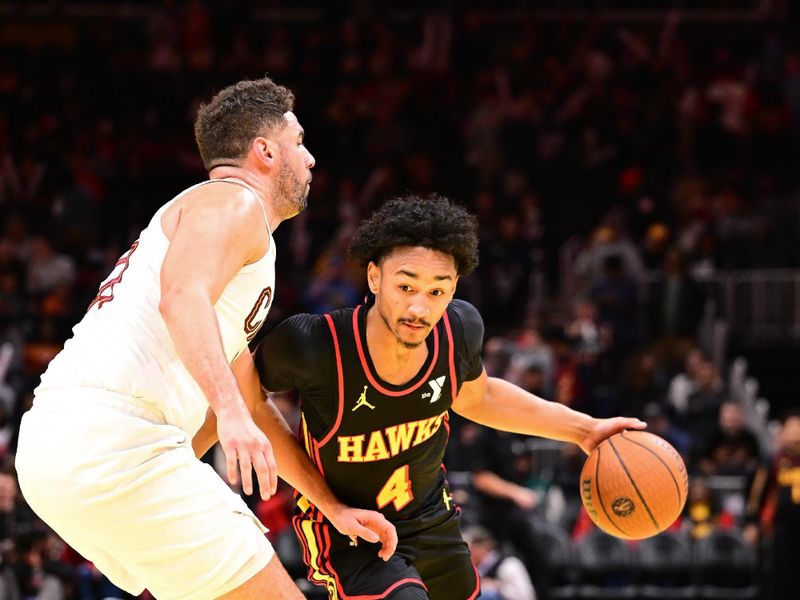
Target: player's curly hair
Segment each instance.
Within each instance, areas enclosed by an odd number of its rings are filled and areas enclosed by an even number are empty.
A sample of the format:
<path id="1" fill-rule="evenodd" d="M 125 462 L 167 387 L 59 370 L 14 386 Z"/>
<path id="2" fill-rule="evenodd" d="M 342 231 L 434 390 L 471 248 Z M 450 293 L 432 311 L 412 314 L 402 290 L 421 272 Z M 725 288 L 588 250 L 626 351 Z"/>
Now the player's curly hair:
<path id="1" fill-rule="evenodd" d="M 221 164 L 239 164 L 246 156 L 252 140 L 258 136 L 267 136 L 274 128 L 285 126 L 284 114 L 294 108 L 294 94 L 287 88 L 266 77 L 261 79 L 241 81 L 225 88 L 215 95 L 208 103 L 201 105 L 194 126 L 196 142 L 205 167 L 208 171 Z"/>
<path id="2" fill-rule="evenodd" d="M 398 247 L 424 247 L 450 255 L 454 258 L 458 276 L 468 276 L 478 264 L 477 219 L 464 208 L 439 195 L 424 198 L 414 195 L 408 195 L 390 200 L 361 224 L 350 243 L 349 254 L 363 266 L 371 262 L 378 264 Z"/>

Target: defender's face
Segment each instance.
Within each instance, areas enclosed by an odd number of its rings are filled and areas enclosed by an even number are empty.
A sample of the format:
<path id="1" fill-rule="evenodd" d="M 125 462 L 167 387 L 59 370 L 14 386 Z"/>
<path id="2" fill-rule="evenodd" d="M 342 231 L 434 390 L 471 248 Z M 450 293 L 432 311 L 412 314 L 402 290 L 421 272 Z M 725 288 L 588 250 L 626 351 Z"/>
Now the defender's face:
<path id="1" fill-rule="evenodd" d="M 371 291 L 376 295 L 375 305 L 383 322 L 399 344 L 411 349 L 421 345 L 444 313 L 455 292 L 458 277 L 455 262 L 451 255 L 421 247 L 400 247 L 382 260 L 380 265 L 371 262 L 368 267 L 368 280 Z"/>
<path id="2" fill-rule="evenodd" d="M 302 212 L 306 207 L 312 179 L 311 170 L 315 164 L 315 160 L 304 144 L 304 131 L 293 112 L 287 112 L 284 116 L 288 124 L 275 136 L 280 148 L 280 163 L 277 180 L 277 191 L 282 203 L 286 205 L 287 211 L 292 215 Z"/>

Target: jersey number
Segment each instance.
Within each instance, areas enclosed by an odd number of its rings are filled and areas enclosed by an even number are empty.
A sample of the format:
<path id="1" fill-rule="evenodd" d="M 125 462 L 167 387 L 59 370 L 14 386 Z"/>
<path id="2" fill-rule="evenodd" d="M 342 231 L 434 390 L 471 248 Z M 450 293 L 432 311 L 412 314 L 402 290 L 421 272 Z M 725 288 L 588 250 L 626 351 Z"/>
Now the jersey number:
<path id="1" fill-rule="evenodd" d="M 121 282 L 124 273 L 128 268 L 131 255 L 135 252 L 139 244 L 138 238 L 132 245 L 130 249 L 121 256 L 108 278 L 102 283 L 96 296 L 87 309 L 87 311 L 96 305 L 99 310 L 104 304 L 114 299 L 114 286 Z"/>
<path id="2" fill-rule="evenodd" d="M 379 510 L 391 503 L 393 503 L 396 511 L 399 511 L 413 500 L 413 496 L 411 482 L 409 476 L 409 464 L 396 469 L 388 479 L 378 494 L 376 499 Z"/>

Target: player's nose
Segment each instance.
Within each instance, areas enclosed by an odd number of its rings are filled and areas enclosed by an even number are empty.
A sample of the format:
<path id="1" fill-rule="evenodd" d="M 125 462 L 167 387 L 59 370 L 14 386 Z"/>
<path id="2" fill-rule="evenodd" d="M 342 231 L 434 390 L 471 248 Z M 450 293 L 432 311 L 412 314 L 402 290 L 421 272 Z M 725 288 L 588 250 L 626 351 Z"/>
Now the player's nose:
<path id="1" fill-rule="evenodd" d="M 409 312 L 412 317 L 416 319 L 423 319 L 427 317 L 431 312 L 429 307 L 423 302 L 419 301 L 415 301 L 410 304 L 409 308 Z"/>

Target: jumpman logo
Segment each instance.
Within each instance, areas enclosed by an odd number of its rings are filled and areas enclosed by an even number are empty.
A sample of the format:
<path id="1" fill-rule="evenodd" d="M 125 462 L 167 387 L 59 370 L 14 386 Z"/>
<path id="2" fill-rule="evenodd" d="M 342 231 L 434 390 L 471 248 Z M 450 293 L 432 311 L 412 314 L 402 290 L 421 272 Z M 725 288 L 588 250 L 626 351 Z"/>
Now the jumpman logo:
<path id="1" fill-rule="evenodd" d="M 366 400 L 366 393 L 368 386 L 365 385 L 364 388 L 355 405 L 352 409 L 352 413 L 357 409 L 362 406 L 366 406 L 372 410 L 376 407 L 372 405 Z"/>
<path id="2" fill-rule="evenodd" d="M 452 495 L 449 494 L 446 488 L 443 488 L 442 493 L 443 491 L 443 500 L 445 504 L 447 510 L 449 511 L 451 507 L 451 503 L 452 503 L 454 499 Z"/>

